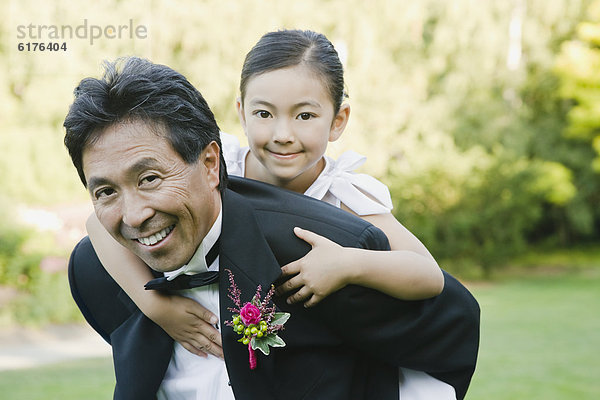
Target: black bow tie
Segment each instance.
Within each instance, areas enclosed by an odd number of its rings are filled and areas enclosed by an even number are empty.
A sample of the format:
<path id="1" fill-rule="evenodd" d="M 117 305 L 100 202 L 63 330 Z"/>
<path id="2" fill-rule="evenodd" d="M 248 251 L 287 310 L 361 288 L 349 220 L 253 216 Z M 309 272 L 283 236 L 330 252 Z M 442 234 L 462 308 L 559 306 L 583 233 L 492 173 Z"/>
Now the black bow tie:
<path id="1" fill-rule="evenodd" d="M 169 281 L 166 277 L 162 277 L 154 279 L 145 284 L 145 290 L 159 290 L 163 291 L 168 290 L 176 290 L 189 289 L 203 286 L 218 282 L 219 278 L 219 271 L 208 271 L 190 275 L 182 274 Z M 220 239 L 218 239 L 205 257 L 207 267 L 213 263 L 219 254 L 219 249 Z"/>

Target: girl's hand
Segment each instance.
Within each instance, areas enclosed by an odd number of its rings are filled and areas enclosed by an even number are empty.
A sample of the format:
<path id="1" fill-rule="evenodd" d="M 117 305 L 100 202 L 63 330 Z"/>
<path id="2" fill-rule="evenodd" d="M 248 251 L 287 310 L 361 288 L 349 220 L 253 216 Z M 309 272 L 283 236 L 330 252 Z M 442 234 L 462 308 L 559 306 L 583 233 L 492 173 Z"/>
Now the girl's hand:
<path id="1" fill-rule="evenodd" d="M 298 289 L 296 293 L 287 298 L 287 303 L 292 304 L 304 301 L 304 307 L 310 307 L 315 305 L 328 295 L 342 288 L 348 284 L 348 271 L 344 258 L 346 249 L 326 238 L 309 231 L 295 227 L 294 232 L 296 236 L 312 245 L 312 250 L 302 258 L 282 267 L 282 278 L 292 277 L 276 289 L 277 296 Z"/>
<path id="2" fill-rule="evenodd" d="M 221 334 L 214 326 L 219 322 L 216 316 L 197 302 L 191 299 L 182 296 L 174 295 L 161 295 L 160 301 L 153 306 L 152 311 L 151 319 L 165 330 L 173 339 L 181 344 L 184 348 L 192 353 L 202 357 L 206 357 L 208 353 L 223 359 L 223 354 L 221 338 Z"/>

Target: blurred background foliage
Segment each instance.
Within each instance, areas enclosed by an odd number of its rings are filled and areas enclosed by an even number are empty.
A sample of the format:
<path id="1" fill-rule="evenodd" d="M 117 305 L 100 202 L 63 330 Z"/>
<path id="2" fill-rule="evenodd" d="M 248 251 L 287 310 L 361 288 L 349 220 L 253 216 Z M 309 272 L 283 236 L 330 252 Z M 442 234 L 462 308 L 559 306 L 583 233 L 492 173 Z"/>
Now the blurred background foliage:
<path id="1" fill-rule="evenodd" d="M 87 76 L 100 76 L 102 60 L 135 54 L 168 65 L 186 75 L 205 95 L 223 129 L 245 142 L 234 108 L 244 56 L 263 33 L 280 28 L 312 29 L 323 33 L 335 43 L 344 61 L 352 116 L 343 138 L 330 145 L 329 153 L 334 157 L 351 148 L 369 157 L 364 169 L 390 186 L 397 218 L 423 241 L 443 266 L 465 277 L 486 276 L 532 248 L 571 248 L 582 243 L 596 245 L 600 236 L 600 1 L 584 0 L 453 0 L 394 1 L 382 0 L 309 0 L 183 1 L 153 0 L 130 2 L 117 0 L 36 2 L 11 0 L 1 3 L 0 36 L 0 177 L 3 183 L 0 240 L 0 284 L 33 291 L 43 280 L 38 264 L 44 255 L 70 252 L 73 242 L 58 247 L 48 232 L 23 228 L 13 219 L 16 205 L 41 208 L 89 202 L 62 144 L 62 123 L 77 82 Z M 17 26 L 128 25 L 147 27 L 147 38 L 125 36 L 113 39 L 67 38 L 53 41 L 67 43 L 67 51 L 24 52 L 17 49 L 18 43 L 39 41 L 35 37 L 17 38 Z M 51 318 L 70 318 L 68 313 Z M 44 247 L 30 243 L 50 243 Z"/>

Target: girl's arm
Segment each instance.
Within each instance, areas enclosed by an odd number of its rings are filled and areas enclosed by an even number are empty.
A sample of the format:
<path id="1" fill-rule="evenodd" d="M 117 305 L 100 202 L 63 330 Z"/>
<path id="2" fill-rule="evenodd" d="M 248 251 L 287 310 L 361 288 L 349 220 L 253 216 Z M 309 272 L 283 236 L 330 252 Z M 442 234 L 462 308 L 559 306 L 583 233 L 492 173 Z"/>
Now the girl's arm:
<path id="1" fill-rule="evenodd" d="M 144 314 L 160 326 L 175 340 L 192 353 L 203 356 L 209 353 L 222 358 L 221 337 L 219 332 L 213 327 L 218 321 L 217 317 L 194 300 L 181 296 L 163 294 L 157 291 L 144 289 L 144 284 L 154 278 L 147 265 L 140 259 L 121 245 L 106 231 L 97 218 L 93 213 L 86 222 L 86 227 L 91 241 L 101 263 L 114 280 L 118 283 Z"/>
<path id="2" fill-rule="evenodd" d="M 387 235 L 390 243 L 391 251 L 377 251 L 342 247 L 331 241 L 312 232 L 297 228 L 294 233 L 312 246 L 312 250 L 304 257 L 283 267 L 283 276 L 294 276 L 277 289 L 279 294 L 292 290 L 300 289 L 287 299 L 291 303 L 303 302 L 307 307 L 315 305 L 325 297 L 349 284 L 359 285 L 375 289 L 394 297 L 406 300 L 417 300 L 436 296 L 442 291 L 444 284 L 443 275 L 435 260 L 420 241 L 394 218 L 391 213 L 366 216 L 362 218 L 379 228 Z"/>

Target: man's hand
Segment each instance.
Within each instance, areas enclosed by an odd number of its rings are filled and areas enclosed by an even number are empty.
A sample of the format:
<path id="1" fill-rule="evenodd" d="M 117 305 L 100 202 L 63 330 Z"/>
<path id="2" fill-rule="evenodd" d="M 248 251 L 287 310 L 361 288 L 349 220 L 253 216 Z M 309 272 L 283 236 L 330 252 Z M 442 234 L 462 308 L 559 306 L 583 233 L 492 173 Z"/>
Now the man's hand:
<path id="1" fill-rule="evenodd" d="M 221 334 L 215 327 L 218 323 L 218 319 L 215 315 L 195 301 L 186 297 L 175 295 L 163 295 L 159 304 L 154 307 L 150 318 L 165 330 L 165 332 L 186 349 L 192 353 L 202 357 L 207 357 L 207 353 L 223 359 L 223 354 L 221 338 Z"/>

